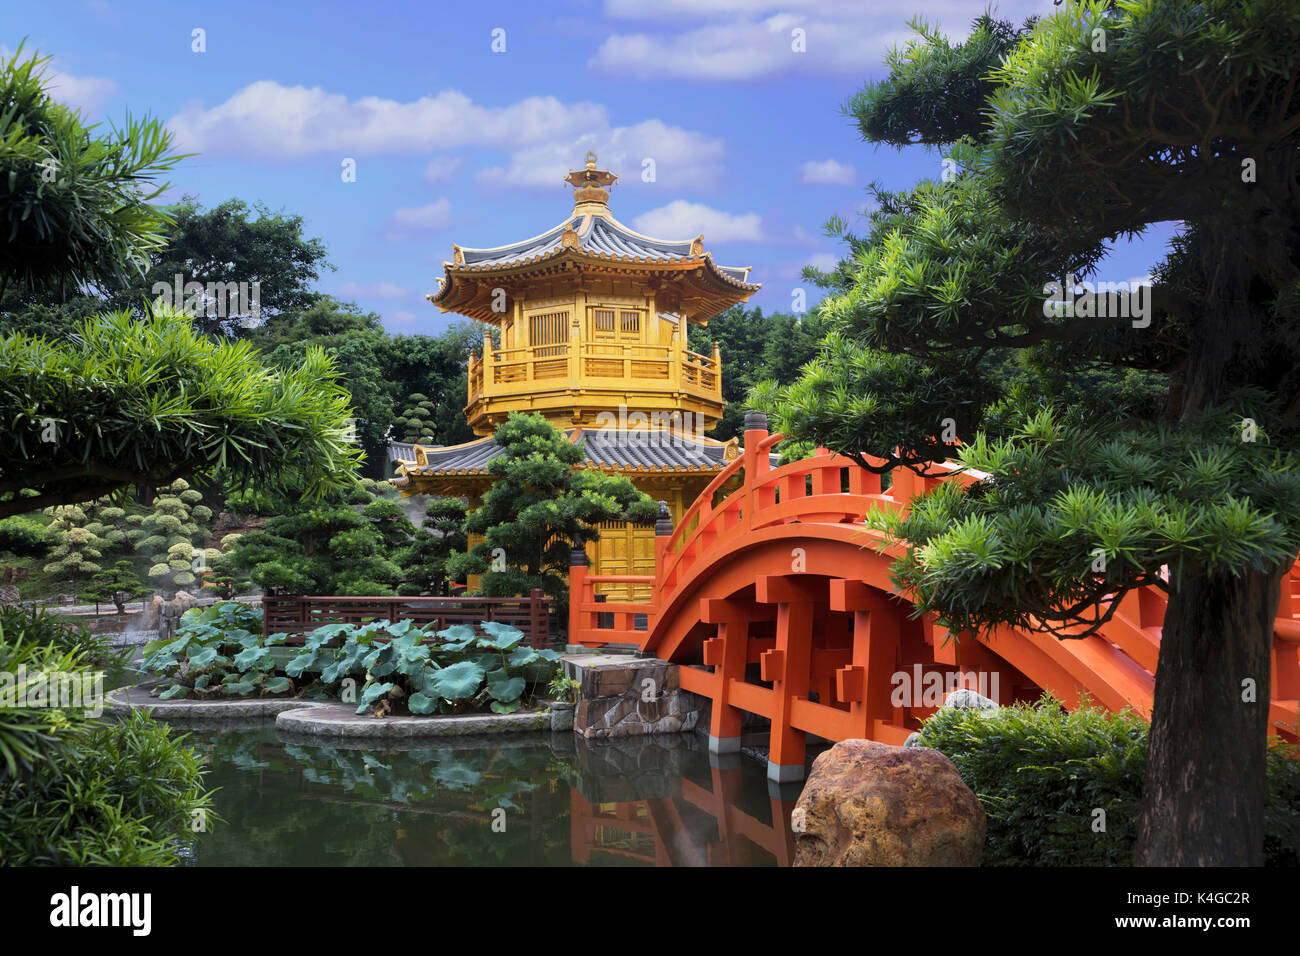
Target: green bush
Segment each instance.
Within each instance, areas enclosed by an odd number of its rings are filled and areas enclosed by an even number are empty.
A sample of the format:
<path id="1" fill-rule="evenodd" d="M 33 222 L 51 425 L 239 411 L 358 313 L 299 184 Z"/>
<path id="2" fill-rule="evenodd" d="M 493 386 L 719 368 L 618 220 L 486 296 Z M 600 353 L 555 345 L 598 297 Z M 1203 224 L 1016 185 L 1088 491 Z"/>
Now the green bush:
<path id="1" fill-rule="evenodd" d="M 942 709 L 927 720 L 921 731 L 921 743 L 947 755 L 981 802 L 989 819 L 983 866 L 1131 866 L 1148 748 L 1149 725 L 1133 713 L 1113 714 L 1087 705 L 1070 713 L 1048 694 L 1035 704 L 1018 704 L 991 711 Z M 1265 813 L 1267 862 L 1271 865 L 1295 865 L 1300 847 L 1300 761 L 1294 759 L 1296 749 L 1279 745 L 1271 748 L 1268 763 L 1268 802 Z M 1094 832 L 1097 808 L 1105 811 L 1105 831 Z"/>
<path id="2" fill-rule="evenodd" d="M 14 606 L 0 606 L 0 635 L 20 636 L 23 645 L 47 645 L 60 652 L 71 652 L 85 664 L 112 669 L 123 667 L 132 655 L 131 649 L 115 650 L 111 635 L 96 635 L 83 623 L 70 620 L 64 615 L 52 614 L 34 607 L 30 609 Z"/>
<path id="3" fill-rule="evenodd" d="M 168 865 L 176 862 L 181 841 L 189 837 L 194 814 L 208 814 L 207 822 L 216 822 L 209 812 L 210 795 L 203 790 L 200 762 L 193 752 L 145 713 L 135 712 L 120 724 L 91 715 L 96 701 L 81 701 L 82 706 L 30 706 L 12 685 L 0 691 L 0 860 L 6 865 Z M 32 683 L 43 673 L 57 672 L 78 681 L 88 679 L 92 688 L 97 675 L 80 650 L 67 648 L 82 639 L 84 630 L 66 627 L 44 615 L 12 614 L 0 611 L 0 671 L 14 675 L 22 665 Z"/>

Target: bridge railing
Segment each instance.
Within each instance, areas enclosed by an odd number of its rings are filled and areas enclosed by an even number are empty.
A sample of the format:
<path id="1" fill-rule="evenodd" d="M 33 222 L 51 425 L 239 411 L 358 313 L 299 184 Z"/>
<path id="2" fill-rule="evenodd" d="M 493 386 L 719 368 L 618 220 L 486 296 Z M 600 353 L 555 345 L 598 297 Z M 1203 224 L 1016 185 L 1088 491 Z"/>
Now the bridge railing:
<path id="1" fill-rule="evenodd" d="M 744 453 L 719 473 L 684 513 L 674 529 L 657 526 L 654 575 L 591 575 L 584 563 L 570 567 L 570 642 L 596 646 L 614 643 L 645 647 L 659 614 L 699 562 L 737 533 L 793 522 L 859 523 L 875 507 L 904 510 L 911 497 L 955 476 L 967 484 L 982 476 L 957 472 L 956 463 L 935 465 L 931 476 L 921 477 L 903 468 L 891 471 L 892 485 L 883 492 L 881 476 L 864 470 L 855 460 L 820 448 L 813 457 L 774 468 L 770 465 L 771 450 L 785 438 L 760 426 L 744 430 Z M 597 600 L 596 586 L 605 583 L 637 584 L 651 588 L 650 602 L 619 603 Z M 715 504 L 715 497 L 739 476 L 741 485 Z M 884 465 L 884 460 L 867 456 L 872 465 Z"/>

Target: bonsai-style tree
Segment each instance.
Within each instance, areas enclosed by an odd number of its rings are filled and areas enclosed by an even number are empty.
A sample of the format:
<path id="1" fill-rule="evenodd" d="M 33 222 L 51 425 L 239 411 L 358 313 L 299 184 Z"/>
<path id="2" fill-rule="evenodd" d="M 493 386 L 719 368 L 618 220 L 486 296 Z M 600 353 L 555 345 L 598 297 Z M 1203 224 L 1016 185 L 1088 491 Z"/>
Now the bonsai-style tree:
<path id="1" fill-rule="evenodd" d="M 44 572 L 73 586 L 78 582 L 85 581 L 102 568 L 98 561 L 109 544 L 90 528 L 87 510 L 94 507 L 88 504 L 86 509 L 75 505 L 50 509 L 52 519 L 47 527 L 59 536 L 57 546 L 50 551 L 50 560 L 43 568 Z"/>
<path id="2" fill-rule="evenodd" d="M 206 526 L 212 517 L 212 510 L 201 503 L 202 495 L 181 478 L 167 486 L 152 500 L 152 512 L 143 516 L 138 528 L 143 536 L 135 540 L 135 549 L 149 564 L 148 574 L 157 586 L 167 589 L 191 587 L 206 570 L 210 561 L 221 553 L 215 549 L 204 549 L 199 545 L 206 534 Z"/>
<path id="3" fill-rule="evenodd" d="M 112 602 L 120 615 L 125 613 L 125 600 L 145 595 L 149 589 L 142 582 L 133 562 L 128 559 L 117 560 L 111 567 L 95 573 L 91 580 L 91 586 L 86 592 L 87 597 L 100 602 Z"/>
<path id="4" fill-rule="evenodd" d="M 468 507 L 463 499 L 447 497 L 431 497 L 426 504 L 426 516 L 420 529 L 415 531 L 410 544 L 399 556 L 398 561 L 401 566 L 404 580 L 398 589 L 399 594 L 410 595 L 428 594 L 446 595 L 449 583 L 447 562 L 452 553 L 465 550 L 469 541 L 463 529 Z"/>
<path id="5" fill-rule="evenodd" d="M 626 478 L 580 467 L 585 457 L 584 440 L 574 444 L 539 415 L 512 413 L 493 436 L 504 451 L 489 461 L 488 471 L 497 478 L 478 509 L 469 515 L 464 526 L 466 533 L 485 537 L 464 553 L 453 553 L 446 561 L 446 574 L 453 579 L 470 574 L 482 574 L 481 593 L 490 596 L 526 595 L 533 587 L 542 588 L 555 599 L 557 607 L 567 606 L 566 575 L 574 542 L 598 540 L 601 522 L 653 523 L 657 515 L 657 505 Z"/>
<path id="6" fill-rule="evenodd" d="M 942 180 L 882 198 L 865 238 L 845 234 L 854 254 L 825 279 L 833 292 L 820 311 L 831 327 L 821 356 L 790 389 L 762 389 L 755 398 L 773 413 L 781 430 L 846 453 L 868 452 L 915 471 L 948 457 L 987 474 L 965 490 L 952 482 L 916 502 L 906 520 L 875 523 L 910 544 L 897 579 L 958 635 L 1007 625 L 1069 639 L 1098 632 L 1133 587 L 1153 585 L 1167 594 L 1135 862 L 1148 865 L 1261 864 L 1271 645 L 1280 582 L 1300 546 L 1300 92 L 1300 15 L 1294 5 L 1244 0 L 1121 0 L 1115 3 L 1069 3 L 1024 31 L 981 17 L 968 41 L 954 46 L 926 28 L 917 42 L 890 55 L 890 77 L 865 88 L 847 107 L 872 143 L 929 143 L 947 148 Z M 1170 220 L 1186 224 L 1147 293 L 1110 291 L 1105 314 L 1076 276 L 1119 282 L 1132 277 L 1098 275 L 1107 242 Z"/>
<path id="7" fill-rule="evenodd" d="M 319 503 L 297 503 L 284 513 L 268 520 L 264 530 L 241 535 L 230 555 L 231 566 L 247 572 L 251 580 L 272 593 L 348 595 L 392 595 L 403 574 L 393 556 L 406 546 L 412 526 L 394 503 L 375 500 L 358 488 L 348 501 L 335 497 Z M 360 512 L 353 504 L 365 505 Z"/>
<path id="8" fill-rule="evenodd" d="M 406 406 L 400 415 L 394 419 L 394 425 L 401 430 L 404 436 L 402 440 L 409 443 L 416 443 L 431 445 L 435 443 L 434 431 L 436 426 L 434 405 L 427 396 L 420 393 L 413 393 L 408 397 Z"/>

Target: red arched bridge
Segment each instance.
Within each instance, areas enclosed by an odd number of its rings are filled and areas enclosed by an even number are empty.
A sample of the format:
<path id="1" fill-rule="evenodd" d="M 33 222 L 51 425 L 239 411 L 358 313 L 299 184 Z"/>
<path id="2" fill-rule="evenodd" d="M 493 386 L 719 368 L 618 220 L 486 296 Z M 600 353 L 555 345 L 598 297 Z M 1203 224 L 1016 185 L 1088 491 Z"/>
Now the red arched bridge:
<path id="1" fill-rule="evenodd" d="M 629 645 L 680 665 L 680 686 L 711 700 L 710 750 L 738 751 L 744 725 L 770 724 L 768 776 L 775 780 L 803 779 L 807 734 L 830 740 L 865 738 L 898 745 L 940 706 L 947 690 L 968 686 L 1003 703 L 1035 699 L 1048 690 L 1071 709 L 1086 700 L 1115 712 L 1127 707 L 1149 718 L 1165 602 L 1162 591 L 1150 586 L 1126 593 L 1113 617 L 1092 637 L 1067 640 L 1005 627 L 988 636 L 955 640 L 929 615 L 913 619 L 911 601 L 891 582 L 890 567 L 900 546 L 863 527 L 864 516 L 876 506 L 904 512 L 911 497 L 946 479 L 969 483 L 980 477 L 947 464 L 927 478 L 895 468 L 890 489 L 849 458 L 821 450 L 812 458 L 772 468 L 769 451 L 783 438 L 761 426 L 744 431 L 744 454 L 713 480 L 675 527 L 662 520 L 655 530 L 655 575 L 589 575 L 582 551 L 575 551 L 570 583 L 570 641 L 588 646 Z M 1285 577 L 1275 626 L 1269 704 L 1272 730 L 1286 739 L 1300 741 L 1300 562 Z M 646 602 L 616 603 L 597 599 L 601 584 L 649 592 Z"/>

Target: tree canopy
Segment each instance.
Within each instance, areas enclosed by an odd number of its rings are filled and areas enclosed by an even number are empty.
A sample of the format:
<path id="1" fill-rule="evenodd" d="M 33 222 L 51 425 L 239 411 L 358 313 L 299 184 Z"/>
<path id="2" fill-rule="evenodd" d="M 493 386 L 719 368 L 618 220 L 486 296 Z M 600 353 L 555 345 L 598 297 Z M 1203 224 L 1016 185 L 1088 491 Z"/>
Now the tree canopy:
<path id="1" fill-rule="evenodd" d="M 195 331 L 186 315 L 161 308 L 142 320 L 123 311 L 84 321 L 73 338 L 54 342 L 20 333 L 0 338 L 0 419 L 7 424 L 0 436 L 0 517 L 54 505 L 94 499 L 138 483 L 155 486 L 213 468 L 228 468 L 271 489 L 301 485 L 310 495 L 349 484 L 361 451 L 348 437 L 349 399 L 329 358 L 321 350 L 309 350 L 298 368 L 266 368 L 246 342 L 215 343 Z M 36 497 L 19 496 L 22 489 L 36 489 Z"/>

